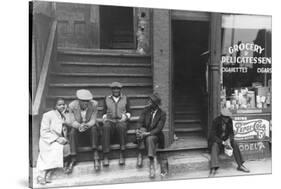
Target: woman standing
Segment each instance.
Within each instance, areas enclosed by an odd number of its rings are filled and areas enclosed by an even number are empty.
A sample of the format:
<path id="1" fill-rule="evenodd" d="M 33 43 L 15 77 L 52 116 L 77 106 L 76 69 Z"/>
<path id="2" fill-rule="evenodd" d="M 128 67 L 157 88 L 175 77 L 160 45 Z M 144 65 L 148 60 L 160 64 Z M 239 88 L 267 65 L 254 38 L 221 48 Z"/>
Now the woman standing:
<path id="1" fill-rule="evenodd" d="M 63 152 L 64 148 L 64 145 L 68 143 L 65 133 L 63 128 L 66 123 L 66 117 L 64 113 L 66 108 L 64 100 L 65 99 L 59 98 L 55 102 L 55 108 L 43 114 L 40 131 L 39 148 L 39 154 L 37 163 L 37 167 L 40 173 L 37 179 L 38 184 L 44 185 L 51 182 L 50 177 L 52 171 L 56 168 L 63 168 L 63 162 L 64 156 Z"/>

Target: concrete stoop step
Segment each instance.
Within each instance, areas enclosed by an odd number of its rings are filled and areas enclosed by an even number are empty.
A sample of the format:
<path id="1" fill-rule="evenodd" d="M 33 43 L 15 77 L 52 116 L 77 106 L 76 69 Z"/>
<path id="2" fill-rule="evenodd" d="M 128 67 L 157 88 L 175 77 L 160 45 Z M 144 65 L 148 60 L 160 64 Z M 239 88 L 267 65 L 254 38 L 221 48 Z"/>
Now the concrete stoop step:
<path id="1" fill-rule="evenodd" d="M 110 184 L 136 182 L 155 181 L 168 180 L 172 179 L 177 175 L 188 172 L 204 171 L 208 173 L 210 156 L 207 152 L 177 152 L 173 155 L 169 154 L 168 157 L 168 163 L 169 175 L 164 178 L 160 176 L 160 165 L 155 161 L 156 172 L 156 176 L 153 180 L 149 178 L 149 160 L 145 157 L 142 168 L 136 168 L 136 158 L 127 158 L 125 166 L 120 166 L 117 160 L 110 160 L 110 167 L 105 167 L 101 166 L 101 170 L 99 172 L 95 172 L 93 165 L 93 162 L 80 162 L 73 168 L 73 173 L 69 175 L 65 175 L 62 169 L 57 169 L 52 176 L 52 183 L 47 184 L 42 186 L 36 183 L 36 178 L 38 174 L 37 170 L 34 167 L 33 182 L 33 187 L 36 188 L 59 187 L 66 186 L 89 185 Z M 224 155 L 221 159 L 221 167 L 234 166 L 231 158 L 226 158 Z"/>
<path id="2" fill-rule="evenodd" d="M 175 176 L 175 175 L 189 172 L 204 171 L 209 172 L 210 164 L 210 155 L 208 152 L 204 151 L 189 151 L 185 152 L 177 152 L 173 154 L 169 154 L 168 160 L 169 168 L 169 176 Z M 228 157 L 222 154 L 218 157 L 220 157 L 220 168 L 236 166 L 233 157 Z"/>

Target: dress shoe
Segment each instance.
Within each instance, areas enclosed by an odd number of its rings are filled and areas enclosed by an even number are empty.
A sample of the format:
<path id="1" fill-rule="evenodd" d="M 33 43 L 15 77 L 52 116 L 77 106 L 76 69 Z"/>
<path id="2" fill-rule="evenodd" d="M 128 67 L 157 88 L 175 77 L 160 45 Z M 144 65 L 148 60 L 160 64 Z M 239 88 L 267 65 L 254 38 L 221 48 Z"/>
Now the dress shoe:
<path id="1" fill-rule="evenodd" d="M 155 169 L 154 162 L 151 162 L 149 168 L 149 176 L 151 179 L 155 178 Z"/>
<path id="2" fill-rule="evenodd" d="M 95 171 L 100 171 L 100 161 L 98 160 L 94 160 L 94 167 Z"/>
<path id="3" fill-rule="evenodd" d="M 69 166 L 69 164 L 70 162 L 64 162 L 63 170 L 65 174 L 67 170 Z"/>
<path id="4" fill-rule="evenodd" d="M 64 172 L 67 174 L 71 174 L 73 170 L 73 168 L 76 162 L 75 161 L 71 161 L 66 171 Z"/>
<path id="5" fill-rule="evenodd" d="M 123 152 L 120 152 L 120 154 L 119 165 L 124 165 L 125 164 L 125 160 Z"/>
<path id="6" fill-rule="evenodd" d="M 238 169 L 236 170 L 241 171 L 247 173 L 249 173 L 251 171 L 249 170 L 243 165 L 240 166 L 236 168 Z"/>
<path id="7" fill-rule="evenodd" d="M 104 156 L 103 162 L 103 166 L 109 166 L 109 160 L 107 156 Z"/>
<path id="8" fill-rule="evenodd" d="M 46 183 L 51 183 L 52 182 L 51 179 L 51 174 L 53 173 L 49 172 L 46 174 L 45 182 L 46 180 Z"/>
<path id="9" fill-rule="evenodd" d="M 209 177 L 215 177 L 216 173 L 217 173 L 217 169 L 213 168 L 210 169 Z"/>
<path id="10" fill-rule="evenodd" d="M 137 167 L 140 168 L 143 166 L 143 157 L 141 153 L 139 153 L 137 159 Z"/>
<path id="11" fill-rule="evenodd" d="M 37 184 L 44 185 L 46 184 L 46 179 L 44 177 L 38 176 L 37 179 Z"/>
<path id="12" fill-rule="evenodd" d="M 160 172 L 160 176 L 163 177 L 167 176 L 168 174 L 168 162 L 166 161 L 161 161 L 160 166 L 161 171 Z"/>

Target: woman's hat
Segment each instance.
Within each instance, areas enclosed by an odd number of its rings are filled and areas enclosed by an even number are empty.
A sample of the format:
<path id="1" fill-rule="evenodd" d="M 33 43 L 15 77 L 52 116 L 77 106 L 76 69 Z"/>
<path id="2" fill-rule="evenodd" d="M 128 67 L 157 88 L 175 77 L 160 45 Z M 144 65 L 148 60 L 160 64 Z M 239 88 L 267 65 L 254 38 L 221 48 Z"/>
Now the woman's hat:
<path id="1" fill-rule="evenodd" d="M 154 93 L 148 97 L 152 100 L 153 104 L 154 103 L 158 105 L 162 104 L 161 103 L 161 99 L 158 93 Z"/>
<path id="2" fill-rule="evenodd" d="M 226 108 L 222 108 L 221 111 L 221 115 L 231 117 L 232 115 L 233 114 L 229 111 L 230 110 Z"/>
<path id="3" fill-rule="evenodd" d="M 113 88 L 122 88 L 122 87 L 121 83 L 117 82 L 114 82 L 110 84 L 110 87 Z"/>
<path id="4" fill-rule="evenodd" d="M 76 95 L 76 97 L 80 100 L 92 100 L 93 98 L 93 97 L 92 93 L 88 90 L 84 89 L 79 89 L 81 90 L 77 90 Z"/>

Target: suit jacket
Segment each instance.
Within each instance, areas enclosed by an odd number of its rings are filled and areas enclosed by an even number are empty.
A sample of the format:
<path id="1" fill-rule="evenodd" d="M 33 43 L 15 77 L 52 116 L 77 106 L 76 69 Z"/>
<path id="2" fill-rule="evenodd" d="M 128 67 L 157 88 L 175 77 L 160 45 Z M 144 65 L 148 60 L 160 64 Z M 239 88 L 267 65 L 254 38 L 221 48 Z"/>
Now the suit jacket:
<path id="1" fill-rule="evenodd" d="M 75 128 L 78 128 L 80 124 L 81 122 L 82 124 L 81 109 L 79 104 L 79 100 L 73 100 L 69 105 L 69 111 L 71 118 L 71 123 L 70 125 Z M 98 110 L 98 102 L 94 100 L 90 100 L 88 104 L 88 108 L 86 112 L 86 123 L 91 127 L 95 125 L 96 123 L 97 114 Z"/>
<path id="2" fill-rule="evenodd" d="M 166 114 L 163 110 L 159 108 L 156 113 L 151 124 L 152 110 L 149 108 L 145 108 L 143 112 L 142 112 L 138 121 L 138 123 L 137 127 L 140 128 L 145 128 L 146 130 L 147 131 L 151 133 L 151 135 L 157 136 L 159 140 L 159 148 L 164 148 L 164 135 L 162 131 L 165 124 L 166 118 Z"/>
<path id="3" fill-rule="evenodd" d="M 217 144 L 222 144 L 222 141 L 224 141 L 229 138 L 231 139 L 229 140 L 233 140 L 234 138 L 233 125 L 232 120 L 229 116 L 228 119 L 229 120 L 225 121 L 223 120 L 222 116 L 219 116 L 213 121 L 211 130 L 209 140 L 209 148 L 215 142 L 219 143 Z M 226 126 L 225 130 L 225 134 L 226 135 L 222 136 L 223 130 L 222 128 L 223 126 L 224 123 Z"/>

